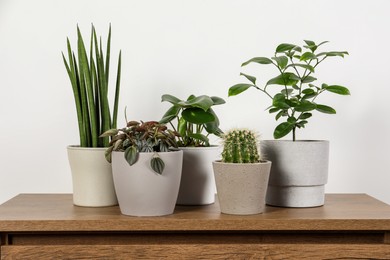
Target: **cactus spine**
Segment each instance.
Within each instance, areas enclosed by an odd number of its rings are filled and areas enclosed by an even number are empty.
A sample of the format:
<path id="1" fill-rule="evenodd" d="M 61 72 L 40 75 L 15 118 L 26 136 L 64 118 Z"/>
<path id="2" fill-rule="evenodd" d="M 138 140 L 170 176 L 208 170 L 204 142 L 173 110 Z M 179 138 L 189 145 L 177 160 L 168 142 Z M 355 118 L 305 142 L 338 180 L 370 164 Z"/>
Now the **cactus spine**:
<path id="1" fill-rule="evenodd" d="M 253 131 L 245 129 L 235 129 L 230 131 L 223 135 L 224 148 L 222 154 L 222 162 L 229 163 L 256 163 L 261 161 L 261 157 L 258 151 L 257 144 L 258 146 L 258 139 L 256 135 Z"/>

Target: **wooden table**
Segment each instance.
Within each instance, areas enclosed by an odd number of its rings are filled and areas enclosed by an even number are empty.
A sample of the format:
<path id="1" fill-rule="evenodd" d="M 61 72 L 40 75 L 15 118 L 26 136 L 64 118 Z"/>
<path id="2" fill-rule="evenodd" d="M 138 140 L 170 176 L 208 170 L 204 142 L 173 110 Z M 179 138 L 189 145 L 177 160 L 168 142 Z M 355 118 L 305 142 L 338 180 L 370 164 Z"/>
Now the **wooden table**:
<path id="1" fill-rule="evenodd" d="M 173 215 L 162 217 L 130 217 L 121 215 L 118 207 L 92 208 L 77 207 L 72 204 L 72 194 L 21 194 L 0 206 L 0 231 L 1 245 L 0 249 L 1 259 L 69 259 L 73 258 L 110 259 L 151 259 L 155 258 L 188 259 L 332 259 L 390 259 L 390 206 L 364 194 L 330 194 L 326 196 L 326 205 L 322 207 L 301 209 L 289 208 L 267 207 L 264 214 L 245 216 L 237 216 L 220 214 L 218 203 L 204 207 L 178 206 Z"/>

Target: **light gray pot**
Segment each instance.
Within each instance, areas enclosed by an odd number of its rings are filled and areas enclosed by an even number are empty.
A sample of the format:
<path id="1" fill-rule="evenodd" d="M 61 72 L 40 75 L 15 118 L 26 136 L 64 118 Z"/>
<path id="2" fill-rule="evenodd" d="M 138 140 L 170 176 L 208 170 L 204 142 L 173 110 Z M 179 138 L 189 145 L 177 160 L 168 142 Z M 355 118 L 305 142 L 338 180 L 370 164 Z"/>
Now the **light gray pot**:
<path id="1" fill-rule="evenodd" d="M 238 163 L 225 163 L 218 161 L 214 161 L 213 165 L 218 197 L 220 208 L 222 213 L 228 214 L 243 215 L 258 214 L 263 212 L 265 207 L 265 199 L 271 166 L 271 162 L 269 161 L 258 163 L 248 163 L 244 164 Z"/>
<path id="2" fill-rule="evenodd" d="M 183 151 L 162 152 L 158 153 L 160 157 L 165 163 L 165 168 L 162 174 L 158 174 L 152 170 L 150 163 L 153 153 L 140 153 L 137 161 L 134 165 L 130 166 L 124 158 L 124 152 L 112 152 L 112 167 L 115 187 L 121 213 L 125 215 L 138 216 L 159 216 L 171 214 L 174 212 L 179 189 L 182 169 Z"/>
<path id="3" fill-rule="evenodd" d="M 264 140 L 261 145 L 262 152 L 266 159 L 270 160 L 274 163 L 271 171 L 266 200 L 267 205 L 287 207 L 314 207 L 324 205 L 324 195 L 325 185 L 328 179 L 329 149 L 329 141 L 315 140 L 311 141 L 301 141 L 271 140 Z"/>
<path id="4" fill-rule="evenodd" d="M 72 174 L 73 192 L 73 203 L 78 206 L 91 207 L 100 207 L 117 205 L 118 204 L 114 187 L 111 164 L 107 162 L 104 155 L 107 148 L 85 148 L 77 146 L 68 146 L 67 148 L 68 158 Z"/>
<path id="5" fill-rule="evenodd" d="M 210 147 L 180 147 L 179 149 L 183 151 L 183 166 L 182 175 L 177 204 L 182 205 L 206 205 L 214 203 L 216 190 L 214 177 L 213 173 L 212 162 L 220 158 L 221 150 L 220 146 L 212 146 Z"/>

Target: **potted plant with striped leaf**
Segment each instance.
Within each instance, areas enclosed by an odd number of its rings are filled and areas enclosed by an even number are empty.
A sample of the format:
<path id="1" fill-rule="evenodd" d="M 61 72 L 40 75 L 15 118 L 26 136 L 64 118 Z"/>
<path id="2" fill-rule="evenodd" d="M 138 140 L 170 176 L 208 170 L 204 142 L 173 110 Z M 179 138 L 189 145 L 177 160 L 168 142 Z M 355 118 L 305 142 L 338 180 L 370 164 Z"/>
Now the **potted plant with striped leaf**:
<path id="1" fill-rule="evenodd" d="M 79 206 L 96 207 L 116 205 L 117 201 L 113 183 L 111 166 L 104 158 L 105 151 L 110 142 L 109 137 L 100 138 L 99 136 L 104 132 L 112 128 L 116 128 L 119 97 L 121 68 L 121 51 L 119 55 L 117 69 L 114 102 L 113 110 L 110 109 L 108 94 L 109 95 L 110 54 L 111 42 L 111 25 L 109 29 L 106 45 L 106 51 L 104 54 L 101 38 L 99 40 L 94 27 L 92 24 L 89 53 L 87 50 L 82 35 L 77 25 L 77 53 L 73 52 L 69 39 L 67 39 L 67 57 L 62 53 L 63 60 L 72 86 L 76 108 L 80 141 L 80 145 L 70 145 L 67 147 L 69 163 L 72 172 L 73 190 L 73 200 L 74 204 Z"/>

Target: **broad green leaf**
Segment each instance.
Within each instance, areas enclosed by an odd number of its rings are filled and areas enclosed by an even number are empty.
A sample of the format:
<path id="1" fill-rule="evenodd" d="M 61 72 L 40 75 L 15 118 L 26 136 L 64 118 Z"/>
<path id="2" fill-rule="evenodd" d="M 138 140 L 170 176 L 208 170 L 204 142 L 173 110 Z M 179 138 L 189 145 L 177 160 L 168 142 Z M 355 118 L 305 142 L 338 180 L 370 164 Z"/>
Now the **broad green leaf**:
<path id="1" fill-rule="evenodd" d="M 200 96 L 196 97 L 186 101 L 182 101 L 177 104 L 180 105 L 180 106 L 188 108 L 199 108 L 205 111 L 207 111 L 214 103 L 213 98 L 212 100 L 209 96 L 203 95 Z"/>
<path id="2" fill-rule="evenodd" d="M 285 116 L 286 116 L 287 112 L 286 114 L 286 110 L 281 110 L 283 111 L 280 111 L 275 117 L 276 122 L 280 117 Z"/>
<path id="3" fill-rule="evenodd" d="M 168 94 L 164 94 L 161 98 L 162 103 L 164 101 L 166 101 L 172 103 L 174 105 L 175 105 L 181 101 L 181 100 L 173 96 Z"/>
<path id="4" fill-rule="evenodd" d="M 292 99 L 287 99 L 285 100 L 286 104 L 287 104 L 291 107 L 296 107 L 299 103 L 299 101 L 295 98 L 290 98 Z"/>
<path id="5" fill-rule="evenodd" d="M 168 110 L 163 116 L 159 123 L 164 124 L 165 124 L 171 121 L 178 116 L 178 114 L 181 108 L 178 106 L 175 105 L 168 109 Z"/>
<path id="6" fill-rule="evenodd" d="M 300 78 L 293 73 L 287 72 L 282 74 L 281 74 L 278 76 L 274 78 L 273 78 L 267 82 L 267 85 L 271 85 L 273 84 L 278 85 L 282 85 L 291 86 L 295 85 L 299 82 Z"/>
<path id="7" fill-rule="evenodd" d="M 279 139 L 285 136 L 291 132 L 293 130 L 294 126 L 294 125 L 287 122 L 286 122 L 279 124 L 275 129 L 273 135 L 275 139 Z"/>
<path id="8" fill-rule="evenodd" d="M 283 43 L 279 45 L 278 45 L 276 49 L 276 53 L 282 53 L 280 52 L 290 51 L 294 49 L 297 49 L 295 50 L 299 51 L 299 46 L 293 44 Z M 298 50 L 297 48 L 298 46 Z"/>
<path id="9" fill-rule="evenodd" d="M 209 140 L 205 135 L 198 133 L 190 133 L 188 136 L 192 138 L 200 141 L 205 143 L 207 147 L 208 145 L 209 147 Z"/>
<path id="10" fill-rule="evenodd" d="M 202 110 L 204 109 L 198 108 L 188 108 L 182 111 L 182 117 L 188 122 L 195 124 L 202 124 L 214 121 L 215 119 L 214 115 L 212 113 Z"/>
<path id="11" fill-rule="evenodd" d="M 349 90 L 345 87 L 337 85 L 333 85 L 329 86 L 326 86 L 325 88 L 327 91 L 342 95 L 350 95 L 350 94 Z"/>
<path id="12" fill-rule="evenodd" d="M 302 113 L 298 118 L 298 119 L 302 119 L 301 120 L 310 118 L 312 115 L 312 113 Z"/>
<path id="13" fill-rule="evenodd" d="M 158 155 L 154 155 L 151 160 L 151 165 L 150 163 L 152 170 L 161 175 L 162 174 L 165 167 L 165 163 L 164 162 Z"/>
<path id="14" fill-rule="evenodd" d="M 274 96 L 272 104 L 275 108 L 286 109 L 290 108 L 290 107 L 286 102 L 285 96 L 282 94 L 279 93 Z"/>
<path id="15" fill-rule="evenodd" d="M 288 63 L 288 58 L 284 56 L 281 56 L 277 57 L 272 57 L 272 59 L 274 59 L 277 63 L 280 68 L 281 69 L 282 69 L 283 71 L 284 67 L 285 69 Z"/>
<path id="16" fill-rule="evenodd" d="M 311 52 L 306 52 L 302 54 L 299 59 L 301 60 L 299 61 L 304 61 L 308 60 L 315 59 L 317 58 L 315 54 Z"/>
<path id="17" fill-rule="evenodd" d="M 310 111 L 316 109 L 316 104 L 306 100 L 302 100 L 299 105 L 298 104 L 295 108 L 296 111 L 301 112 L 305 112 Z"/>
<path id="18" fill-rule="evenodd" d="M 309 88 L 307 89 L 302 90 L 302 93 L 305 94 L 313 94 L 316 92 L 312 89 Z"/>
<path id="19" fill-rule="evenodd" d="M 317 57 L 324 56 L 324 55 L 328 57 L 337 56 L 344 57 L 345 55 L 349 55 L 349 53 L 345 51 L 332 51 L 330 52 L 324 52 L 317 54 Z"/>
<path id="20" fill-rule="evenodd" d="M 289 117 L 287 120 L 287 122 L 291 124 L 295 124 L 297 120 L 295 117 Z"/>
<path id="21" fill-rule="evenodd" d="M 253 62 L 261 64 L 272 64 L 272 60 L 268 58 L 264 57 L 256 57 L 254 58 L 253 58 L 243 63 L 241 66 L 245 66 L 248 65 L 248 64 Z"/>
<path id="22" fill-rule="evenodd" d="M 304 100 L 312 98 L 316 96 L 318 94 L 314 93 L 311 93 L 313 94 L 307 94 L 302 97 L 302 100 Z"/>
<path id="23" fill-rule="evenodd" d="M 286 89 L 282 89 L 281 92 L 284 96 L 288 96 L 295 90 L 291 88 L 288 88 L 286 92 Z"/>
<path id="24" fill-rule="evenodd" d="M 135 164 L 138 159 L 138 152 L 136 147 L 134 146 L 130 146 L 125 150 L 124 155 L 126 160 L 130 166 L 134 164 Z"/>
<path id="25" fill-rule="evenodd" d="M 229 88 L 228 96 L 231 97 L 229 96 L 234 96 L 239 94 L 247 90 L 249 88 L 254 86 L 250 84 L 240 83 L 242 84 L 237 84 Z"/>
<path id="26" fill-rule="evenodd" d="M 315 51 L 317 48 L 318 47 L 315 43 L 315 42 L 308 40 L 304 40 L 307 45 L 308 46 L 304 46 L 304 47 L 309 49 L 313 52 L 315 52 Z"/>
<path id="27" fill-rule="evenodd" d="M 226 102 L 225 100 L 219 97 L 213 96 L 210 97 L 214 103 L 212 104 L 215 105 L 225 104 Z"/>
<path id="28" fill-rule="evenodd" d="M 308 123 L 308 121 L 304 120 L 300 121 L 295 124 L 298 128 L 304 128 L 306 123 Z"/>
<path id="29" fill-rule="evenodd" d="M 189 101 L 197 97 L 194 95 L 190 95 L 187 99 L 187 101 Z"/>
<path id="30" fill-rule="evenodd" d="M 287 68 L 290 67 L 301 67 L 308 70 L 313 73 L 314 71 L 314 67 L 310 65 L 306 64 L 291 64 L 287 66 Z"/>
<path id="31" fill-rule="evenodd" d="M 307 77 L 303 78 L 302 83 L 309 83 L 314 81 L 318 79 L 317 78 L 310 76 L 305 76 Z"/>
<path id="32" fill-rule="evenodd" d="M 253 76 L 248 75 L 243 73 L 240 73 L 240 75 L 245 77 L 254 84 L 256 84 L 256 78 Z"/>
<path id="33" fill-rule="evenodd" d="M 332 114 L 336 114 L 335 108 L 334 110 L 332 107 L 331 107 L 324 105 L 317 104 L 316 106 L 316 110 L 323 113 Z"/>
<path id="34" fill-rule="evenodd" d="M 316 46 L 318 47 L 329 42 L 330 41 L 324 41 L 319 44 Z"/>
<path id="35" fill-rule="evenodd" d="M 314 41 L 308 40 L 304 40 L 305 43 L 310 46 L 311 44 L 312 46 L 316 45 Z"/>
<path id="36" fill-rule="evenodd" d="M 183 117 L 179 117 L 181 118 L 178 121 L 178 125 L 177 129 L 179 133 L 182 137 L 186 136 L 187 127 L 187 123 L 185 119 Z"/>
<path id="37" fill-rule="evenodd" d="M 269 113 L 271 113 L 269 114 L 277 112 L 281 109 L 280 108 L 273 107 L 269 109 Z"/>
<path id="38" fill-rule="evenodd" d="M 213 134 L 217 135 L 215 136 L 220 136 L 223 132 L 219 127 L 219 125 L 220 123 L 218 118 L 214 111 L 213 111 L 211 107 L 208 112 L 214 115 L 215 119 L 214 121 L 204 124 L 205 129 L 208 133 Z"/>

